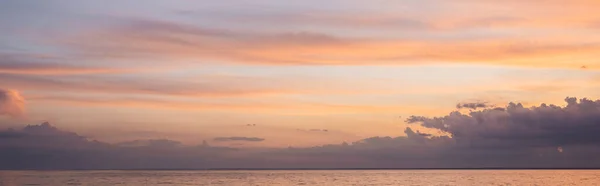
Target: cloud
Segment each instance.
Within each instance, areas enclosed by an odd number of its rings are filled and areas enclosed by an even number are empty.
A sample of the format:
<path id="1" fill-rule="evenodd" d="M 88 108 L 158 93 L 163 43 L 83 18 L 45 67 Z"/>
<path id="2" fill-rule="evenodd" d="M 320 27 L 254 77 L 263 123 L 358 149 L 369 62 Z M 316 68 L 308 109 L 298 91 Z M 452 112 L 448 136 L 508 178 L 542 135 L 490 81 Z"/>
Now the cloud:
<path id="1" fill-rule="evenodd" d="M 39 125 L 28 125 L 19 130 L 10 129 L 4 131 L 0 131 L 0 136 L 3 136 L 3 140 L 0 140 L 0 147 L 10 147 L 33 148 L 48 148 L 65 147 L 77 149 L 93 148 L 100 144 L 99 142 L 91 141 L 86 138 L 75 133 L 61 130 L 46 122 Z"/>
<path id="2" fill-rule="evenodd" d="M 77 61 L 73 59 L 63 59 L 59 57 L 47 56 L 39 54 L 38 55 L 32 54 L 2 53 L 0 53 L 0 73 L 11 74 L 20 74 L 43 75 L 65 75 L 88 74 L 110 74 L 132 72 L 130 69 L 125 69 L 94 67 L 90 67 L 73 65 L 63 62 Z"/>
<path id="3" fill-rule="evenodd" d="M 358 16 L 354 14 L 325 12 L 313 12 L 309 13 L 303 12 L 284 11 L 274 12 L 246 12 L 220 11 L 218 12 L 202 10 L 191 10 L 187 11 L 177 11 L 176 13 L 181 15 L 193 17 L 210 16 L 225 21 L 236 21 L 253 22 L 257 24 L 299 25 L 308 25 L 326 27 L 349 28 L 354 28 L 358 26 L 365 28 L 392 29 L 419 30 L 433 30 L 438 29 L 435 25 L 425 21 L 411 18 L 401 15 L 386 15 L 374 13 L 370 17 Z"/>
<path id="4" fill-rule="evenodd" d="M 5 115 L 13 117 L 23 117 L 25 114 L 25 99 L 21 96 L 19 92 L 15 90 L 5 89 L 0 89 L 0 115 Z"/>
<path id="5" fill-rule="evenodd" d="M 256 142 L 260 142 L 266 140 L 262 138 L 252 137 L 216 137 L 218 138 L 214 138 L 213 141 L 223 142 L 232 141 L 239 141 Z"/>
<path id="6" fill-rule="evenodd" d="M 415 108 L 383 105 L 334 104 L 306 102 L 298 101 L 254 101 L 232 102 L 226 102 L 210 100 L 181 101 L 157 98 L 123 97 L 113 97 L 109 98 L 88 96 L 74 96 L 39 96 L 29 98 L 32 101 L 47 103 L 57 103 L 73 105 L 95 106 L 106 107 L 112 107 L 116 106 L 134 108 L 153 108 L 164 109 L 187 110 L 221 110 L 234 112 L 255 113 L 270 113 L 285 114 L 289 113 L 294 114 L 321 114 L 344 113 L 391 113 L 400 110 L 407 110 Z"/>
<path id="7" fill-rule="evenodd" d="M 90 75 L 44 76 L 29 74 L 10 74 L 0 73 L 0 79 L 4 86 L 12 87 L 19 90 L 43 90 L 49 92 L 67 92 L 92 94 L 97 93 L 104 93 L 128 95 L 135 95 L 172 96 L 195 98 L 220 97 L 252 97 L 303 94 L 323 95 L 340 94 L 346 95 L 367 94 L 377 94 L 390 93 L 389 89 L 385 90 L 377 85 L 370 84 L 366 82 L 354 83 L 350 87 L 345 79 L 331 79 L 325 80 L 312 77 L 301 78 L 293 77 L 268 77 L 237 75 L 202 75 L 178 78 L 154 78 L 146 76 L 106 76 Z M 317 84 L 311 83 L 318 80 L 323 83 Z"/>
<path id="8" fill-rule="evenodd" d="M 457 109 L 461 109 L 466 108 L 476 110 L 474 109 L 485 108 L 489 107 L 488 103 L 484 102 L 473 102 L 471 103 L 460 103 L 456 105 L 456 106 Z"/>
<path id="9" fill-rule="evenodd" d="M 490 108 L 471 112 L 468 116 L 455 112 L 447 116 L 434 118 L 411 116 L 408 122 L 421 124 L 426 127 L 446 131 L 450 136 L 431 135 L 408 127 L 403 130 L 406 136 L 392 137 L 371 137 L 349 143 L 334 144 L 302 148 L 249 148 L 239 149 L 215 146 L 210 146 L 205 142 L 199 145 L 191 146 L 182 145 L 178 142 L 166 139 L 137 140 L 118 144 L 111 144 L 89 140 L 74 133 L 61 130 L 46 123 L 39 125 L 30 125 L 21 129 L 0 131 L 0 169 L 160 169 L 239 168 L 587 168 L 600 167 L 600 158 L 594 155 L 600 153 L 596 128 L 599 102 L 583 99 L 568 98 L 564 107 L 543 104 L 537 107 L 526 108 L 517 103 L 512 103 L 502 109 Z M 251 137 L 218 137 L 215 141 L 237 142 L 242 141 L 259 142 L 265 139 Z"/>
<path id="10" fill-rule="evenodd" d="M 329 132 L 329 130 L 327 129 L 310 129 L 306 130 L 302 129 L 296 129 L 297 131 L 308 132 Z"/>
<path id="11" fill-rule="evenodd" d="M 13 169 L 103 169 L 107 168 L 126 169 L 149 168 L 172 168 L 213 167 L 217 164 L 227 166 L 226 157 L 230 154 L 235 154 L 235 149 L 224 147 L 196 146 L 187 147 L 181 146 L 179 142 L 163 139 L 139 140 L 127 143 L 129 145 L 119 144 L 115 145 L 92 140 L 74 133 L 61 130 L 47 123 L 36 125 L 29 125 L 17 130 L 11 129 L 0 131 L 0 170 Z M 241 163 L 234 159 L 230 159 L 232 164 Z"/>
<path id="12" fill-rule="evenodd" d="M 569 97 L 564 100 L 568 104 L 563 107 L 555 105 L 542 104 L 538 106 L 527 108 L 520 103 L 510 103 L 506 108 L 489 108 L 464 114 L 457 112 L 453 112 L 445 116 L 431 118 L 427 117 L 413 116 L 407 119 L 407 123 L 415 123 L 427 128 L 436 129 L 448 133 L 461 145 L 478 146 L 494 148 L 535 147 L 553 147 L 575 145 L 595 145 L 600 143 L 600 138 L 597 134 L 600 130 L 600 124 L 596 121 L 600 121 L 600 100 L 580 99 Z"/>
<path id="13" fill-rule="evenodd" d="M 267 79 L 247 77 L 246 79 L 234 77 L 204 77 L 211 80 L 200 80 L 196 81 L 188 80 L 172 80 L 145 78 L 125 78 L 89 76 L 77 76 L 77 78 L 70 76 L 59 77 L 37 76 L 18 74 L 0 74 L 0 79 L 4 81 L 8 85 L 22 89 L 42 89 L 50 91 L 72 91 L 94 93 L 104 93 L 108 92 L 112 93 L 135 94 L 160 95 L 169 96 L 206 97 L 249 96 L 254 96 L 293 93 L 295 90 L 278 87 L 273 87 L 263 84 Z M 249 86 L 251 79 L 257 80 Z"/>
<path id="14" fill-rule="evenodd" d="M 463 63 L 482 63 L 500 65 L 537 67 L 543 64 L 543 67 L 575 68 L 564 63 L 548 61 L 552 57 L 557 57 L 569 55 L 582 56 L 589 55 L 600 48 L 600 44 L 591 40 L 582 43 L 579 38 L 553 37 L 544 35 L 532 36 L 535 43 L 518 37 L 498 38 L 486 38 L 474 40 L 451 39 L 447 40 L 437 40 L 413 38 L 392 39 L 381 38 L 340 37 L 325 33 L 305 32 L 266 33 L 234 30 L 205 28 L 197 26 L 170 22 L 146 20 L 130 20 L 120 24 L 109 26 L 103 30 L 82 33 L 74 38 L 66 39 L 65 45 L 91 58 L 126 59 L 132 58 L 147 59 L 167 59 L 171 61 L 208 60 L 217 60 L 223 62 L 266 65 L 412 65 L 426 62 Z"/>
<path id="15" fill-rule="evenodd" d="M 250 22 L 256 25 L 294 26 L 356 30 L 356 28 L 363 30 L 407 32 L 435 33 L 446 32 L 466 32 L 492 28 L 497 30 L 555 28 L 565 27 L 574 28 L 584 28 L 588 24 L 593 23 L 598 16 L 593 14 L 598 3 L 591 1 L 575 1 L 563 6 L 560 1 L 528 2 L 487 0 L 482 1 L 462 0 L 451 2 L 437 0 L 409 1 L 377 1 L 376 5 L 366 6 L 361 3 L 351 3 L 358 7 L 349 11 L 332 11 L 328 9 L 283 9 L 288 7 L 284 6 L 279 10 L 257 8 L 257 7 L 238 9 L 226 9 L 218 11 L 208 8 L 185 9 L 176 13 L 198 19 L 209 17 L 214 20 L 225 22 Z M 498 7 L 506 7 L 516 11 L 509 13 Z M 463 11 L 471 11 L 470 15 L 456 14 Z M 334 2 L 330 2 L 330 6 L 341 6 Z M 362 13 L 370 13 L 368 17 L 360 16 Z M 366 7 L 375 6 L 377 12 Z M 560 12 L 563 14 L 548 14 L 548 12 Z M 407 11 L 396 11 L 400 9 Z"/>
<path id="16" fill-rule="evenodd" d="M 148 140 L 136 140 L 123 142 L 116 144 L 116 145 L 124 147 L 165 147 L 169 148 L 181 146 L 183 144 L 181 143 L 182 142 L 165 139 L 152 139 Z"/>
<path id="17" fill-rule="evenodd" d="M 6 131 L 0 131 L 0 139 L 9 139 L 25 137 L 26 134 L 14 131 L 15 130 L 10 130 Z"/>

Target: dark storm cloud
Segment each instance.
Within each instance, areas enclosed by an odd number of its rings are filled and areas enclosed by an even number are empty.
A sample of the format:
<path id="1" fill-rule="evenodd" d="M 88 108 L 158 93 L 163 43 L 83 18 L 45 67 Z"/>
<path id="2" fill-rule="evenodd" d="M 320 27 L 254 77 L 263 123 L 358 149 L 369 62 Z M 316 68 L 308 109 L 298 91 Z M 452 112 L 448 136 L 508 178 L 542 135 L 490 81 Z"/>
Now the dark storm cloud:
<path id="1" fill-rule="evenodd" d="M 262 138 L 252 137 L 218 137 L 213 139 L 215 141 L 225 142 L 226 141 L 241 141 L 256 142 L 260 142 L 266 140 Z"/>

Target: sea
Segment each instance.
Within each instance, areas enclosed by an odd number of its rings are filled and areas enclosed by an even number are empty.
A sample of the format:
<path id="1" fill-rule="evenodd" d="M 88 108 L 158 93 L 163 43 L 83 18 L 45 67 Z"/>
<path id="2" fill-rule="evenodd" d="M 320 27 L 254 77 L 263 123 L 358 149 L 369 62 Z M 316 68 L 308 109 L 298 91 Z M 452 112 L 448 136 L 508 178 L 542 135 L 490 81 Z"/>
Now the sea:
<path id="1" fill-rule="evenodd" d="M 174 185 L 226 186 L 297 185 L 350 186 L 372 185 L 377 186 L 393 185 L 404 186 L 418 186 L 422 185 L 431 186 L 438 185 L 442 186 L 455 185 L 459 186 L 470 185 L 480 186 L 493 185 L 533 185 L 546 186 L 589 185 L 600 185 L 600 170 L 275 170 L 255 170 L 251 171 L 0 171 L 0 186 L 40 185 L 49 186 L 65 186 L 74 185 L 97 186 L 111 186 L 115 185 L 128 186 L 136 186 L 159 185 L 167 186 Z"/>

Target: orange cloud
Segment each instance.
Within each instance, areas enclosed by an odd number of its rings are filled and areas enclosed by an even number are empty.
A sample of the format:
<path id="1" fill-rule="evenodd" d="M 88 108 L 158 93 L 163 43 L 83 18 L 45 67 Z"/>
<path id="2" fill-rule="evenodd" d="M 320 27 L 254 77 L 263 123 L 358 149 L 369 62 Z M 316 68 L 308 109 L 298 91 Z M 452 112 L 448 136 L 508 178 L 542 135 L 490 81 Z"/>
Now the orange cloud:
<path id="1" fill-rule="evenodd" d="M 7 115 L 13 117 L 20 117 L 24 116 L 25 112 L 25 99 L 21 96 L 19 92 L 15 90 L 5 89 L 0 89 L 0 115 Z"/>
<path id="2" fill-rule="evenodd" d="M 69 59 L 38 54 L 14 54 L 0 53 L 0 73 L 9 74 L 20 74 L 43 75 L 67 75 L 90 74 L 111 74 L 132 72 L 132 69 L 97 67 L 79 66 L 66 63 L 64 62 L 73 62 L 73 59 L 69 60 Z"/>
<path id="3" fill-rule="evenodd" d="M 160 78 L 160 79 L 144 77 L 125 78 L 84 76 L 70 77 L 50 77 L 16 74 L 0 74 L 0 78 L 4 85 L 23 90 L 48 91 L 67 91 L 71 93 L 101 93 L 135 95 L 146 95 L 192 97 L 200 98 L 205 97 L 245 97 L 291 95 L 335 95 L 396 94 L 410 92 L 401 87 L 398 81 L 390 80 L 383 82 L 368 79 L 352 80 L 333 78 L 326 79 L 315 77 L 265 77 L 243 76 L 213 75 L 207 75 L 184 78 Z M 399 87 L 391 89 L 388 85 L 397 83 Z"/>
<path id="4" fill-rule="evenodd" d="M 0 69 L 0 73 L 15 74 L 21 74 L 44 75 L 69 75 L 90 74 L 114 74 L 119 73 L 132 72 L 129 70 L 110 69 L 94 68 L 68 68 L 59 67 L 55 68 L 32 69 Z"/>
<path id="5" fill-rule="evenodd" d="M 228 103 L 230 102 L 209 102 L 164 100 L 158 99 L 134 98 L 102 98 L 94 97 L 68 96 L 33 96 L 28 99 L 32 102 L 44 102 L 59 103 L 83 106 L 97 106 L 141 108 L 186 110 L 195 111 L 224 111 L 233 112 L 256 113 L 285 114 L 297 114 L 301 115 L 305 114 L 316 115 L 338 114 L 375 113 L 379 114 L 386 113 L 398 113 L 404 111 L 409 111 L 413 112 L 422 111 L 431 111 L 435 109 L 425 107 L 413 106 L 389 105 L 340 104 L 312 103 L 289 100 L 285 102 L 278 101 L 264 102 L 257 101 Z"/>
<path id="6" fill-rule="evenodd" d="M 590 62 L 591 57 L 600 49 L 600 37 L 590 37 L 583 41 L 581 37 L 548 35 L 524 38 L 520 37 L 460 40 L 379 39 L 344 38 L 323 34 L 307 33 L 303 32 L 299 33 L 269 34 L 208 29 L 172 23 L 145 21 L 129 23 L 122 27 L 101 31 L 86 33 L 68 41 L 69 45 L 81 50 L 86 55 L 101 58 L 125 58 L 160 59 L 174 61 L 192 61 L 218 60 L 238 63 L 276 65 L 402 65 L 438 62 L 451 63 L 471 63 L 515 66 L 577 68 Z M 568 64 L 552 59 L 569 56 L 572 61 Z"/>

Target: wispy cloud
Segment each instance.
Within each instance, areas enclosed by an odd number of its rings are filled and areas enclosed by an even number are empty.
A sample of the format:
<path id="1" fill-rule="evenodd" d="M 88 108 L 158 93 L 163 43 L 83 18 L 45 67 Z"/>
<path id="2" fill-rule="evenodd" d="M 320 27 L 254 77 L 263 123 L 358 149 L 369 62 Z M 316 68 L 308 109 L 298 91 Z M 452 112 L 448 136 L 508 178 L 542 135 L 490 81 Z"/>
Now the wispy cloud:
<path id="1" fill-rule="evenodd" d="M 74 65 L 67 63 L 69 62 L 74 63 L 75 59 L 63 59 L 56 57 L 47 56 L 39 54 L 38 55 L 32 54 L 0 53 L 0 73 L 9 74 L 19 74 L 42 75 L 64 75 L 87 74 L 113 74 L 133 72 L 133 69 L 122 69 L 111 67 L 94 67 L 82 65 Z"/>
<path id="2" fill-rule="evenodd" d="M 590 38 L 584 42 L 577 38 L 559 38 L 552 36 L 534 36 L 526 39 L 518 37 L 502 38 L 492 38 L 473 40 L 440 40 L 352 38 L 335 36 L 328 34 L 306 32 L 274 33 L 247 32 L 204 28 L 196 26 L 172 22 L 131 20 L 120 25 L 90 33 L 83 33 L 67 42 L 69 46 L 87 55 L 103 58 L 135 58 L 144 59 L 161 58 L 165 60 L 220 60 L 235 63 L 273 65 L 394 65 L 420 64 L 427 62 L 462 63 L 472 63 L 534 67 L 539 66 L 550 67 L 577 68 L 581 65 L 571 65 L 549 60 L 554 57 L 567 56 L 586 56 L 600 49 L 598 38 Z"/>
<path id="3" fill-rule="evenodd" d="M 358 113 L 394 113 L 400 111 L 405 111 L 424 108 L 405 106 L 378 105 L 364 104 L 340 104 L 313 102 L 309 102 L 293 100 L 281 101 L 274 100 L 268 101 L 258 101 L 254 100 L 233 102 L 229 101 L 216 101 L 198 100 L 182 101 L 154 98 L 118 97 L 70 96 L 41 96 L 37 97 L 30 97 L 29 100 L 41 103 L 54 103 L 79 106 L 93 106 L 116 107 L 165 109 L 200 111 L 216 110 L 234 112 L 257 113 L 286 114 L 316 114 L 320 115 L 325 114 Z"/>
<path id="4" fill-rule="evenodd" d="M 265 140 L 264 138 L 250 137 L 218 137 L 213 139 L 213 140 L 219 142 L 237 141 L 255 142 L 260 142 Z"/>

